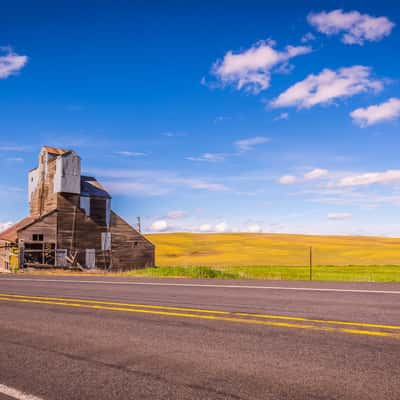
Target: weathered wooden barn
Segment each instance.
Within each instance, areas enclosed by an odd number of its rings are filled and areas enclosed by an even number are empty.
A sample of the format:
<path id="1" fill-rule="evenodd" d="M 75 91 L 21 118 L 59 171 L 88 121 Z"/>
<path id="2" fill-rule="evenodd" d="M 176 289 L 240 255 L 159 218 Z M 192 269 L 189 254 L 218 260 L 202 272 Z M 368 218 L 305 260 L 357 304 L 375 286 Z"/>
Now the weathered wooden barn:
<path id="1" fill-rule="evenodd" d="M 108 270 L 125 270 L 155 266 L 155 246 L 111 209 L 111 196 L 95 178 L 81 175 L 81 158 L 73 151 L 44 146 L 40 151 L 38 167 L 28 173 L 28 184 L 30 215 L 0 234 L 0 268 L 11 268 L 17 262 L 20 268 L 29 267 L 66 267 L 98 268 Z"/>

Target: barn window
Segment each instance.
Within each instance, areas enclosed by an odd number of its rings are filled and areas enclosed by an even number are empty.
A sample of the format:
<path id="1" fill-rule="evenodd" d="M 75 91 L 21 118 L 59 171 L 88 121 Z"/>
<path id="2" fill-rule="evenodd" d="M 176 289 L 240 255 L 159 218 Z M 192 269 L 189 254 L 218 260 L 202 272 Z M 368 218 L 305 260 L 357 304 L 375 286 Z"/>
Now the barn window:
<path id="1" fill-rule="evenodd" d="M 111 233 L 109 232 L 103 232 L 101 235 L 101 247 L 103 251 L 107 251 L 111 250 Z"/>
<path id="2" fill-rule="evenodd" d="M 44 235 L 42 234 L 33 234 L 32 236 L 32 240 L 35 241 L 43 241 L 44 239 Z"/>

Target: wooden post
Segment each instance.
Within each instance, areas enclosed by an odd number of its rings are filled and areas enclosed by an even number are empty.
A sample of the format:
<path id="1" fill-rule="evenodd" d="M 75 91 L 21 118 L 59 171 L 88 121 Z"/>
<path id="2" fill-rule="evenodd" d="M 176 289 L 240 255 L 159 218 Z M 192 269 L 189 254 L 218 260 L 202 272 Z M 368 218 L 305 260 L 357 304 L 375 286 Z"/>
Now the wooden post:
<path id="1" fill-rule="evenodd" d="M 75 205 L 74 208 L 73 219 L 72 224 L 71 241 L 70 252 L 71 250 L 71 253 L 75 246 L 75 236 L 76 224 L 77 208 Z"/>
<path id="2" fill-rule="evenodd" d="M 19 250 L 19 265 L 18 267 L 22 269 L 23 268 L 25 267 L 24 263 L 25 259 L 25 253 L 24 255 L 25 248 L 24 241 L 20 240 L 19 240 L 18 244 Z"/>
<path id="3" fill-rule="evenodd" d="M 309 251 L 309 280 L 312 281 L 312 275 L 313 259 L 312 246 L 310 246 Z"/>

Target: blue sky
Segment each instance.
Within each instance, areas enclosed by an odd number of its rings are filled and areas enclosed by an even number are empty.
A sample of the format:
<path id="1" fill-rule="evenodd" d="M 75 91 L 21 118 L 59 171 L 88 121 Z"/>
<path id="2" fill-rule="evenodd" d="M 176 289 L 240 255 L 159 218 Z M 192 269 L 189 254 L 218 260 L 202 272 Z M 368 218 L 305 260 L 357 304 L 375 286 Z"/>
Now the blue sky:
<path id="1" fill-rule="evenodd" d="M 83 170 L 98 177 L 113 194 L 113 208 L 131 222 L 140 214 L 146 231 L 249 231 L 340 234 L 399 235 L 400 189 L 399 129 L 400 125 L 399 60 L 398 56 L 400 12 L 394 1 L 323 1 L 281 1 L 275 7 L 263 1 L 231 2 L 153 1 L 96 1 L 22 2 L 3 3 L 0 28 L 0 105 L 1 109 L 0 178 L 0 225 L 15 221 L 27 214 L 26 172 L 35 166 L 40 145 L 48 145 L 74 149 L 82 158 Z"/>

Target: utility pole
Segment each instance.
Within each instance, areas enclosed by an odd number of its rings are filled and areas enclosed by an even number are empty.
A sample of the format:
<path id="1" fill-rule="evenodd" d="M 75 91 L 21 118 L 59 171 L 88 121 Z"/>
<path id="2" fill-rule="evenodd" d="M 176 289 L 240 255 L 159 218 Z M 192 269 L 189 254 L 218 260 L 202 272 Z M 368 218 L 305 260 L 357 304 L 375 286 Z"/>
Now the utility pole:
<path id="1" fill-rule="evenodd" d="M 137 222 L 138 232 L 141 233 L 141 218 L 139 215 L 137 218 Z"/>
<path id="2" fill-rule="evenodd" d="M 310 246 L 309 251 L 309 280 L 312 281 L 312 275 L 313 259 L 313 251 L 312 246 Z"/>

